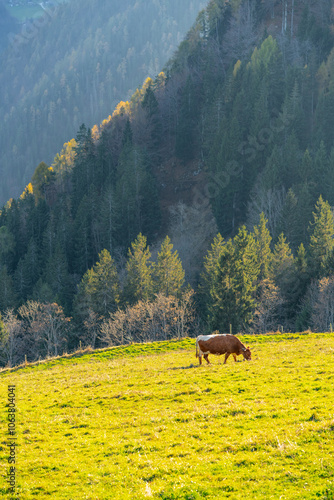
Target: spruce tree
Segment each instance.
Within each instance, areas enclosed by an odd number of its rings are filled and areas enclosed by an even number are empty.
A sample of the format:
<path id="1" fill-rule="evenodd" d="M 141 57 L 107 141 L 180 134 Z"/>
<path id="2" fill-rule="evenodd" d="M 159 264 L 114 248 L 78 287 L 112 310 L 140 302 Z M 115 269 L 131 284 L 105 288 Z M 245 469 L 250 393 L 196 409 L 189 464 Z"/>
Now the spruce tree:
<path id="1" fill-rule="evenodd" d="M 294 258 L 289 245 L 284 234 L 282 233 L 278 236 L 278 240 L 275 245 L 273 255 L 271 268 L 274 278 L 276 282 L 281 289 L 283 293 L 286 291 L 286 285 L 289 281 L 289 277 L 291 273 L 294 260 Z"/>
<path id="2" fill-rule="evenodd" d="M 257 280 L 259 273 L 259 267 L 256 252 L 256 247 L 254 238 L 243 225 L 239 230 L 233 242 L 230 239 L 223 248 L 222 254 L 219 261 L 218 269 L 210 290 L 211 298 L 211 303 L 209 309 L 209 321 L 212 327 L 224 331 L 229 331 L 229 325 L 232 325 L 233 332 L 237 332 L 242 328 L 246 328 L 252 319 L 255 307 L 255 297 Z"/>
<path id="3" fill-rule="evenodd" d="M 172 252 L 173 245 L 167 235 L 161 245 L 161 250 L 158 254 L 157 261 L 153 266 L 153 272 L 154 288 L 156 293 L 161 293 L 167 296 L 173 295 L 172 296 L 177 297 L 180 295 L 181 289 L 184 283 L 185 274 L 177 251 Z"/>
<path id="4" fill-rule="evenodd" d="M 260 267 L 259 276 L 259 280 L 261 280 L 269 278 L 270 272 L 269 273 L 272 256 L 270 245 L 272 239 L 268 228 L 267 227 L 268 220 L 265 217 L 263 211 L 260 216 L 260 221 L 258 225 L 254 227 L 254 234 L 256 250 L 258 261 Z"/>
<path id="5" fill-rule="evenodd" d="M 309 224 L 310 238 L 309 252 L 310 254 L 310 264 L 313 277 L 318 279 L 326 275 L 330 270 L 328 267 L 328 260 L 332 253 L 334 246 L 334 224 L 333 215 L 329 203 L 320 196 L 315 206 L 315 212 L 313 212 L 313 222 Z"/>
<path id="6" fill-rule="evenodd" d="M 105 316 L 110 312 L 114 312 L 118 307 L 120 300 L 120 287 L 119 280 L 115 264 L 109 252 L 104 249 L 99 255 L 99 259 L 93 268 L 93 287 L 94 291 L 93 296 L 93 310 L 97 313 Z"/>
<path id="7" fill-rule="evenodd" d="M 272 273 L 275 284 L 279 287 L 283 301 L 281 316 L 281 320 L 288 321 L 291 313 L 291 292 L 294 281 L 294 257 L 283 233 L 281 233 L 274 248 L 272 263 Z"/>
<path id="8" fill-rule="evenodd" d="M 93 311 L 97 317 L 107 317 L 109 313 L 115 312 L 120 303 L 121 295 L 119 279 L 115 264 L 109 252 L 105 249 L 99 254 L 99 258 L 94 266 L 86 271 L 79 285 L 77 294 L 74 301 L 74 307 L 76 319 L 82 323 L 89 317 L 89 311 Z"/>
<path id="9" fill-rule="evenodd" d="M 1 282 L 0 291 L 0 311 L 4 311 L 7 309 L 15 307 L 18 303 L 17 296 L 14 286 L 14 282 L 12 276 L 9 274 L 6 266 L 0 266 L 0 284 Z"/>
<path id="10" fill-rule="evenodd" d="M 280 232 L 283 232 L 286 236 L 293 250 L 296 250 L 301 237 L 301 235 L 297 223 L 296 213 L 296 209 L 298 201 L 294 191 L 290 187 L 286 196 L 283 207 L 282 211 L 281 220 L 279 226 Z"/>
<path id="11" fill-rule="evenodd" d="M 153 294 L 152 266 L 150 260 L 151 255 L 147 243 L 147 238 L 140 233 L 135 241 L 131 243 L 131 247 L 128 252 L 128 260 L 126 264 L 127 275 L 124 292 L 125 298 L 131 305 L 139 301 L 147 301 L 151 299 Z"/>
<path id="12" fill-rule="evenodd" d="M 219 233 L 214 239 L 210 249 L 204 259 L 204 263 L 203 265 L 204 269 L 201 275 L 199 287 L 198 300 L 199 307 L 203 316 L 207 319 L 212 302 L 212 298 L 210 292 L 211 287 L 215 281 L 217 275 L 218 269 L 219 260 L 223 253 L 226 242 Z"/>
<path id="13" fill-rule="evenodd" d="M 237 328 L 238 321 L 236 307 L 237 297 L 234 282 L 234 248 L 232 240 L 228 240 L 224 246 L 220 255 L 216 273 L 212 277 L 210 289 L 210 300 L 207 305 L 208 311 L 208 322 L 212 330 L 218 330 L 222 332 L 228 332 L 230 328 L 230 324 Z"/>

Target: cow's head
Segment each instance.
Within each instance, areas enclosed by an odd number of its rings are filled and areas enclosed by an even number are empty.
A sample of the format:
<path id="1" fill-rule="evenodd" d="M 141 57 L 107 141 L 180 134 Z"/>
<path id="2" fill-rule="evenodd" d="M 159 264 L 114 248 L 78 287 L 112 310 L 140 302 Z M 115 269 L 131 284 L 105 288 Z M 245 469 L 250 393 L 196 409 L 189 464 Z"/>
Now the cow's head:
<path id="1" fill-rule="evenodd" d="M 243 348 L 242 353 L 245 360 L 251 360 L 251 352 L 249 347 L 245 348 Z"/>

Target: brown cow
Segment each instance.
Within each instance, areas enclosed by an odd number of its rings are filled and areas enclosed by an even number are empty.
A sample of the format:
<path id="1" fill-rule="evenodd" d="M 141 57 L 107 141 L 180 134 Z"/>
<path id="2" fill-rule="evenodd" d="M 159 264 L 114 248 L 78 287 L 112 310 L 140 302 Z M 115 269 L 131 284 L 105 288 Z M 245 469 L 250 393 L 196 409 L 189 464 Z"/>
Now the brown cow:
<path id="1" fill-rule="evenodd" d="M 211 335 L 201 335 L 196 338 L 196 357 L 199 357 L 199 364 L 202 365 L 202 354 L 209 365 L 208 355 L 213 354 L 220 355 L 225 354 L 224 365 L 231 353 L 235 361 L 237 360 L 236 356 L 242 354 L 245 360 L 251 360 L 251 352 L 249 347 L 245 347 L 239 339 L 233 335 L 229 334 L 215 334 Z"/>

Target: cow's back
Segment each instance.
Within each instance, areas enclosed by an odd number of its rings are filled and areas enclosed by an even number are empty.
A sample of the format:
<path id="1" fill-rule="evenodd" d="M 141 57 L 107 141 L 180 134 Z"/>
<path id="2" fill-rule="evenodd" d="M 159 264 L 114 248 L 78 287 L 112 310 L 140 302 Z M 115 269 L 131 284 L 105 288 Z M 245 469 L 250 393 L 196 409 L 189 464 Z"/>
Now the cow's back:
<path id="1" fill-rule="evenodd" d="M 199 346 L 202 352 L 209 352 L 212 354 L 237 353 L 241 352 L 242 345 L 239 339 L 233 335 L 229 334 L 220 334 L 218 335 L 198 336 L 198 342 Z"/>

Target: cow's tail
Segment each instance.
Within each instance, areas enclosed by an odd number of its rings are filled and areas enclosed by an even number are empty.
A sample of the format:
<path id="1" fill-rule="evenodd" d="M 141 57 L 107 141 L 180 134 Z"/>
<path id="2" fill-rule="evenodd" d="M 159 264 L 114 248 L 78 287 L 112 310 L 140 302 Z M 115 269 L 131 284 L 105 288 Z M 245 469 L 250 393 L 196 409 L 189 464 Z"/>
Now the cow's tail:
<path id="1" fill-rule="evenodd" d="M 199 357 L 199 351 L 198 338 L 196 338 L 196 358 Z"/>

